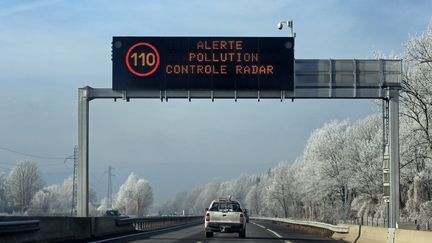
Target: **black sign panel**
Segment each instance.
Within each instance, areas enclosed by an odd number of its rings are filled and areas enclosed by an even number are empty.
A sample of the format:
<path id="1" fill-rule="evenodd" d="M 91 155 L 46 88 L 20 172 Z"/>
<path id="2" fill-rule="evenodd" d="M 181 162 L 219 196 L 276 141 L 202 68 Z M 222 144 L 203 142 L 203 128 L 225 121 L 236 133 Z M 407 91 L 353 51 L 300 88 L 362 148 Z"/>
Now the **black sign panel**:
<path id="1" fill-rule="evenodd" d="M 113 37 L 113 90 L 294 90 L 294 39 L 290 37 Z"/>

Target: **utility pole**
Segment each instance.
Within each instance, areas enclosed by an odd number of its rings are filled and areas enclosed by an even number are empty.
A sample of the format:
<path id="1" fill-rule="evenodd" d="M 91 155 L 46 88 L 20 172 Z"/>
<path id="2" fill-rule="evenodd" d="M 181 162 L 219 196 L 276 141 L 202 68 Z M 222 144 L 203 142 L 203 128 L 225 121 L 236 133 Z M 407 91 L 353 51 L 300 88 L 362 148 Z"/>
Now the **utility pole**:
<path id="1" fill-rule="evenodd" d="M 112 171 L 114 168 L 110 166 L 108 168 L 108 181 L 107 198 L 108 202 L 107 202 L 109 207 L 112 208 L 112 178 L 114 175 L 112 172 Z"/>
<path id="2" fill-rule="evenodd" d="M 69 156 L 64 159 L 64 163 L 66 164 L 67 160 L 73 159 L 74 163 L 73 164 L 73 173 L 72 177 L 73 183 L 72 181 L 73 186 L 72 191 L 71 212 L 71 216 L 76 216 L 77 214 L 77 178 L 79 161 L 78 158 L 79 158 L 78 153 L 78 147 L 76 144 L 74 147 L 74 151 L 73 155 Z"/>

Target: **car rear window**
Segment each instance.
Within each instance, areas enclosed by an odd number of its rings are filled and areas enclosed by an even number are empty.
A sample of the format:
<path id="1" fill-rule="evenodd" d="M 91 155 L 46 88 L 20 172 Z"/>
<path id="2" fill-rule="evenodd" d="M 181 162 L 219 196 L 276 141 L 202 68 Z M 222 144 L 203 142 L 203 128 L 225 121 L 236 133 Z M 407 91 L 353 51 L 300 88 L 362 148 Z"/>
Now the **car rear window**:
<path id="1" fill-rule="evenodd" d="M 238 212 L 242 212 L 242 211 L 240 207 L 239 203 L 235 202 L 214 202 L 209 210 L 210 211 L 229 211 Z"/>

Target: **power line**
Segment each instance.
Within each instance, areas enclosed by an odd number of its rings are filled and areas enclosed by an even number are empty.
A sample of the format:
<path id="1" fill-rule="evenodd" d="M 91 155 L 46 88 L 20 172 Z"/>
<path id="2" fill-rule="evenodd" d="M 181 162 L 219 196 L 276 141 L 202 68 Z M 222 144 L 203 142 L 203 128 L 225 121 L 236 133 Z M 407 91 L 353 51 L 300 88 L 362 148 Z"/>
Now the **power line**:
<path id="1" fill-rule="evenodd" d="M 0 169 L 6 171 L 10 171 L 12 169 L 10 168 L 0 167 Z"/>
<path id="2" fill-rule="evenodd" d="M 59 172 L 40 172 L 40 174 L 45 175 L 62 175 L 69 174 L 70 176 L 70 172 L 69 171 L 65 171 L 63 172 L 57 171 Z"/>
<path id="3" fill-rule="evenodd" d="M 48 156 L 38 155 L 22 152 L 18 151 L 8 148 L 1 146 L 0 145 L 0 150 L 6 151 L 9 152 L 26 156 L 34 158 L 44 159 L 55 160 L 60 160 L 65 159 L 62 157 L 58 157 Z"/>
<path id="4" fill-rule="evenodd" d="M 65 166 L 65 168 L 70 168 L 65 165 L 65 164 L 57 162 L 53 163 L 46 163 L 36 162 L 36 163 L 38 167 L 42 167 L 59 166 Z M 0 165 L 8 166 L 13 167 L 17 165 L 19 163 L 12 163 L 0 161 Z"/>
<path id="5" fill-rule="evenodd" d="M 17 163 L 12 163 L 0 161 L 0 165 L 8 165 L 15 166 L 16 164 Z"/>

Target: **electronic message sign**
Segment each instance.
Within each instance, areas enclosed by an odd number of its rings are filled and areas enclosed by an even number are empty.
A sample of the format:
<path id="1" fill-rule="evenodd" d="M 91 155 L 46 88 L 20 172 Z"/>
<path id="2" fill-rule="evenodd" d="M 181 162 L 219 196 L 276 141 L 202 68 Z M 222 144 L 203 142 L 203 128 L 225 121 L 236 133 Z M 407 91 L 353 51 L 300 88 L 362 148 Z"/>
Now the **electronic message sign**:
<path id="1" fill-rule="evenodd" d="M 294 90 L 294 38 L 290 37 L 113 37 L 113 90 Z"/>

